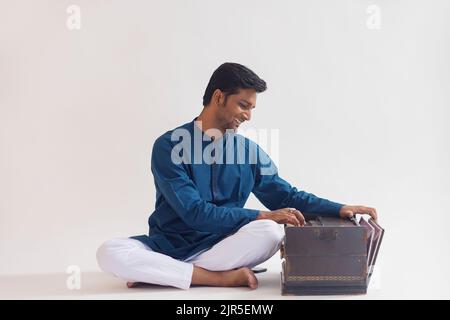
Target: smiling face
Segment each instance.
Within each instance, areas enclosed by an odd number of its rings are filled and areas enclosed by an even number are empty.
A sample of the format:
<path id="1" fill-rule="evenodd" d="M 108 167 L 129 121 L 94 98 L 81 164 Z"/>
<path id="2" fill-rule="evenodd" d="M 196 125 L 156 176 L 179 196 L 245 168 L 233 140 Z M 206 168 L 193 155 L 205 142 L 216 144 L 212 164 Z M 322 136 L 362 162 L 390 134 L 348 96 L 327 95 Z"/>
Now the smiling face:
<path id="1" fill-rule="evenodd" d="M 223 131 L 230 129 L 236 131 L 242 123 L 251 119 L 252 110 L 255 108 L 257 95 L 255 89 L 240 89 L 238 93 L 229 95 L 225 98 L 225 94 L 218 90 L 214 95 L 218 98 L 216 120 L 217 118 L 217 123 Z"/>

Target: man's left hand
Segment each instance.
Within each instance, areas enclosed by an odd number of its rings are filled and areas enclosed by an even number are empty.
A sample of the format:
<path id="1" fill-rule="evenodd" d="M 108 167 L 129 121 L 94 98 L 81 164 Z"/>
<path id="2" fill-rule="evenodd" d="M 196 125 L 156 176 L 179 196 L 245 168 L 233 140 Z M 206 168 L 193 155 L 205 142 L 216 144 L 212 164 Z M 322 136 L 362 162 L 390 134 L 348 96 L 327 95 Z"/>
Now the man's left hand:
<path id="1" fill-rule="evenodd" d="M 365 214 L 370 215 L 370 217 L 377 221 L 378 216 L 377 215 L 376 209 L 368 207 L 362 206 L 358 206 L 345 205 L 340 209 L 339 213 L 341 218 L 347 218 L 355 216 L 357 214 Z"/>

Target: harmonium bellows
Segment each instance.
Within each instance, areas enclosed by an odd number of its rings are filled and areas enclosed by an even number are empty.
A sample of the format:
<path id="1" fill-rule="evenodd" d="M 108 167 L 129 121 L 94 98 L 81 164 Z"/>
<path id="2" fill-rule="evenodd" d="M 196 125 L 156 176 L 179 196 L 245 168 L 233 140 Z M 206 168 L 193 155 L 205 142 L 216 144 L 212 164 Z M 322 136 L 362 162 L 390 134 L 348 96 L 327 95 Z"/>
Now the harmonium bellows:
<path id="1" fill-rule="evenodd" d="M 306 216 L 306 224 L 302 228 L 290 225 L 285 225 L 285 237 L 281 248 L 282 266 L 281 278 L 283 295 L 324 295 L 347 294 L 363 294 L 367 292 L 367 288 L 373 271 L 384 233 L 384 229 L 379 226 L 373 219 L 365 220 L 362 216 L 359 221 L 355 218 L 349 219 L 343 219 L 335 217 Z"/>

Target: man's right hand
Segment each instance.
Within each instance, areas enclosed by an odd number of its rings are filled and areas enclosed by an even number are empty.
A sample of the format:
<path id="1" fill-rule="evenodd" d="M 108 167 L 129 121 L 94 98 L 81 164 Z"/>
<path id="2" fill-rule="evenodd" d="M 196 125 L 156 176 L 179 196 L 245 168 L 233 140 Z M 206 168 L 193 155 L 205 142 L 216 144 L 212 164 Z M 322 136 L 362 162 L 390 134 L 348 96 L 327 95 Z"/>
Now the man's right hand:
<path id="1" fill-rule="evenodd" d="M 305 219 L 301 212 L 294 208 L 284 208 L 272 211 L 260 211 L 259 215 L 257 216 L 256 220 L 267 219 L 272 220 L 280 224 L 291 224 L 295 226 L 305 226 Z"/>

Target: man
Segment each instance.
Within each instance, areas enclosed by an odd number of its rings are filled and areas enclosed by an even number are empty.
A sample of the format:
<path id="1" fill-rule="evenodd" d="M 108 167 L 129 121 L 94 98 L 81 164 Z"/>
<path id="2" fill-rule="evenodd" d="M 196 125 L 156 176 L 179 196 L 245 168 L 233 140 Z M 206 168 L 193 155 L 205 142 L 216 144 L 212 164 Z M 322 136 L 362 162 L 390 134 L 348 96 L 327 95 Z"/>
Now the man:
<path id="1" fill-rule="evenodd" d="M 251 268 L 267 260 L 279 250 L 284 234 L 279 224 L 292 224 L 299 227 L 304 226 L 305 220 L 302 213 L 338 216 L 345 218 L 358 214 L 367 214 L 376 219 L 376 210 L 370 207 L 342 205 L 297 189 L 278 176 L 276 168 L 266 153 L 255 143 L 236 133 L 240 124 L 251 119 L 252 111 L 255 107 L 257 94 L 266 90 L 266 83 L 247 67 L 234 63 L 223 63 L 212 75 L 203 98 L 203 109 L 199 116 L 192 121 L 162 135 L 154 143 L 151 166 L 156 188 L 156 201 L 155 210 L 149 218 L 149 234 L 127 238 L 118 238 L 107 241 L 97 250 L 97 261 L 103 270 L 127 281 L 130 288 L 135 283 L 150 283 L 187 289 L 192 285 L 227 286 L 247 286 L 251 289 L 257 288 L 258 282 Z M 270 211 L 247 209 L 243 208 L 251 191 Z"/>

